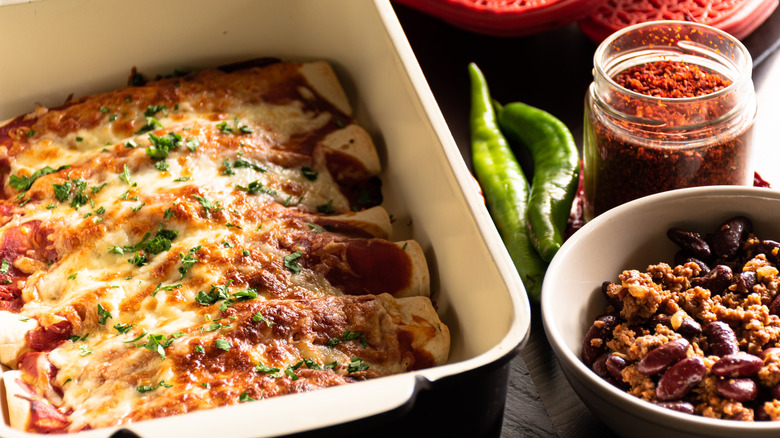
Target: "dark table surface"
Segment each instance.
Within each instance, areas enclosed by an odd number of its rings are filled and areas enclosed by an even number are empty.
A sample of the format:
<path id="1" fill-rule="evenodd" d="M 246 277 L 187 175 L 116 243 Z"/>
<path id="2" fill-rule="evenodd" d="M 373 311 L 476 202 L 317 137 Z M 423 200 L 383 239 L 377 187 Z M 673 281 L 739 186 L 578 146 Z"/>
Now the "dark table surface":
<path id="1" fill-rule="evenodd" d="M 480 35 L 456 28 L 437 19 L 401 5 L 394 5 L 401 24 L 466 163 L 471 166 L 469 150 L 469 82 L 467 67 L 469 62 L 476 62 L 489 82 L 492 96 L 500 102 L 521 101 L 552 113 L 567 125 L 581 148 L 584 95 L 591 81 L 592 59 L 596 46 L 574 25 L 536 35 L 509 38 Z M 529 338 L 519 355 L 512 361 L 502 433 L 502 437 L 533 436 L 588 437 L 607 437 L 615 435 L 587 410 L 563 376 L 544 334 L 539 305 L 531 303 L 532 318 Z M 759 100 L 759 114 L 754 131 L 757 153 L 755 168 L 765 179 L 780 186 L 780 124 L 776 121 L 780 116 L 780 54 L 775 53 L 780 41 L 780 8 L 762 25 L 743 41 L 753 57 L 754 63 L 753 77 Z M 526 171 L 533 172 L 528 166 L 529 160 L 522 150 L 516 152 Z"/>

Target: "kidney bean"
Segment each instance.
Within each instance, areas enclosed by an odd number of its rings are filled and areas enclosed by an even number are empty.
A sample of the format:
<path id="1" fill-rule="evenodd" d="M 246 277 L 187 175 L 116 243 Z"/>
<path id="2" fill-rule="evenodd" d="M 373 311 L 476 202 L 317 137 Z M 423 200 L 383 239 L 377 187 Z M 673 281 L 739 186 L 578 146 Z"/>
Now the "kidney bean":
<path id="1" fill-rule="evenodd" d="M 689 231 L 679 228 L 671 228 L 667 230 L 667 237 L 682 249 L 688 252 L 694 257 L 699 259 L 708 260 L 711 258 L 711 252 L 709 244 L 705 241 L 699 233 Z"/>
<path id="2" fill-rule="evenodd" d="M 605 378 L 610 377 L 610 374 L 606 366 L 606 362 L 607 358 L 612 354 L 609 353 L 604 353 L 595 359 L 591 365 L 591 369 L 600 377 Z"/>
<path id="3" fill-rule="evenodd" d="M 686 339 L 680 338 L 666 343 L 648 352 L 637 364 L 637 371 L 642 374 L 648 376 L 654 375 L 660 373 L 668 367 L 679 361 L 685 357 L 690 344 Z"/>
<path id="4" fill-rule="evenodd" d="M 606 352 L 606 343 L 612 336 L 612 332 L 618 323 L 617 318 L 611 315 L 605 315 L 598 318 L 587 332 L 583 342 L 581 355 L 584 362 L 587 366 L 591 367 L 596 359 L 601 355 Z M 601 339 L 600 345 L 592 345 L 592 340 Z"/>
<path id="5" fill-rule="evenodd" d="M 776 399 L 780 399 L 780 384 L 776 384 L 778 385 L 773 386 L 770 391 L 772 397 Z"/>
<path id="6" fill-rule="evenodd" d="M 780 294 L 779 294 L 774 297 L 769 306 L 769 313 L 772 314 L 776 315 L 780 315 Z"/>
<path id="7" fill-rule="evenodd" d="M 691 284 L 693 286 L 698 286 L 710 290 L 711 295 L 720 295 L 730 286 L 733 279 L 733 274 L 731 268 L 726 265 L 717 265 L 706 274 L 703 276 L 692 279 Z"/>
<path id="8" fill-rule="evenodd" d="M 710 353 L 714 355 L 722 357 L 728 355 L 736 353 L 739 351 L 736 335 L 729 325 L 721 321 L 713 321 L 704 326 L 703 331 L 708 341 Z"/>
<path id="9" fill-rule="evenodd" d="M 671 328 L 689 340 L 693 337 L 699 335 L 701 332 L 701 325 L 695 320 L 689 316 L 683 311 L 678 311 L 670 318 Z"/>
<path id="10" fill-rule="evenodd" d="M 755 408 L 754 413 L 754 421 L 771 421 L 771 418 L 766 412 L 763 405 L 760 405 Z"/>
<path id="11" fill-rule="evenodd" d="M 755 271 L 745 271 L 740 273 L 737 277 L 736 283 L 737 287 L 737 291 L 744 294 L 752 293 L 753 288 L 757 283 L 757 276 Z"/>
<path id="12" fill-rule="evenodd" d="M 697 356 L 684 358 L 673 365 L 661 376 L 656 387 L 656 397 L 662 401 L 678 400 L 685 396 L 688 392 L 702 380 L 707 372 L 707 368 L 702 359 Z"/>
<path id="13" fill-rule="evenodd" d="M 691 317 L 685 317 L 681 325 L 676 331 L 683 336 L 689 339 L 702 333 L 701 325 Z"/>
<path id="14" fill-rule="evenodd" d="M 622 381 L 622 371 L 629 363 L 627 360 L 620 356 L 616 355 L 610 355 L 606 360 L 606 368 L 610 375 L 617 380 Z"/>
<path id="15" fill-rule="evenodd" d="M 767 260 L 775 264 L 780 263 L 780 242 L 772 240 L 762 240 L 756 249 L 757 252 L 765 254 Z"/>
<path id="16" fill-rule="evenodd" d="M 758 385 L 751 378 L 731 378 L 727 379 L 717 381 L 716 389 L 719 394 L 724 397 L 735 401 L 744 402 L 755 400 L 758 395 Z"/>
<path id="17" fill-rule="evenodd" d="M 694 414 L 694 407 L 691 403 L 683 401 L 659 401 L 654 403 L 661 407 L 662 407 L 680 412 L 690 414 Z"/>
<path id="18" fill-rule="evenodd" d="M 655 328 L 656 325 L 661 325 L 672 328 L 671 321 L 671 316 L 664 314 L 654 314 L 649 321 L 649 327 L 651 330 Z"/>
<path id="19" fill-rule="evenodd" d="M 734 258 L 737 254 L 742 244 L 752 230 L 752 224 L 748 218 L 739 216 L 730 219 L 723 223 L 713 235 L 711 239 L 711 250 L 714 257 L 728 259 Z"/>
<path id="20" fill-rule="evenodd" d="M 751 354 L 743 352 L 738 352 L 733 354 L 725 355 L 712 365 L 711 372 L 717 376 L 726 377 L 748 377 L 756 374 L 764 366 L 764 361 L 760 358 Z"/>

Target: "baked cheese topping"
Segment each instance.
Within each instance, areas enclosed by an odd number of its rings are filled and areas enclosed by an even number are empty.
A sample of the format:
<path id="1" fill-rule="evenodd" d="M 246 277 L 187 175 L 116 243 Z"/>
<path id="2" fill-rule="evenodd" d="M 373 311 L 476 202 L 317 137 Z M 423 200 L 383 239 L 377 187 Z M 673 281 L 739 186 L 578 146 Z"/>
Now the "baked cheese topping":
<path id="1" fill-rule="evenodd" d="M 378 159 L 364 132 L 352 120 L 341 92 L 313 87 L 302 72 L 308 71 L 321 82 L 325 64 L 278 64 L 233 72 L 207 71 L 178 78 L 170 78 L 72 101 L 56 109 L 39 108 L 0 127 L 0 163 L 6 163 L 3 190 L 7 199 L 0 204 L 0 310 L 19 313 L 20 323 L 0 323 L 0 360 L 22 370 L 22 379 L 53 406 L 64 417 L 45 426 L 28 418 L 26 428 L 39 431 L 76 431 L 292 393 L 444 363 L 450 336 L 427 299 L 428 273 L 418 245 L 385 241 L 388 226 L 375 196 Z M 392 296 L 423 296 L 396 300 Z"/>

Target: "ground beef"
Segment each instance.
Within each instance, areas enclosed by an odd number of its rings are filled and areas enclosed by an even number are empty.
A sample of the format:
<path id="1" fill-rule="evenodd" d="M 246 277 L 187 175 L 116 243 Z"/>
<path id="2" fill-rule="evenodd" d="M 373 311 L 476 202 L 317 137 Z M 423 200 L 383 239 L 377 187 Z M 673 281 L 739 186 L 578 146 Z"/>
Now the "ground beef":
<path id="1" fill-rule="evenodd" d="M 745 228 L 738 241 L 732 242 L 734 251 L 727 255 L 714 255 L 708 259 L 694 258 L 683 244 L 674 266 L 663 262 L 649 266 L 645 271 L 627 270 L 619 274 L 615 282 L 604 282 L 602 290 L 609 304 L 605 311 L 618 319 L 610 337 L 587 340 L 583 345 L 584 350 L 590 345 L 606 350 L 593 369 L 607 380 L 632 395 L 652 403 L 662 400 L 669 406 L 668 396 L 659 397 L 658 386 L 668 369 L 684 358 L 699 357 L 707 369 L 681 399 L 671 400 L 672 404 L 685 404 L 695 415 L 741 421 L 780 420 L 780 401 L 771 395 L 780 393 L 780 297 L 776 299 L 780 285 L 780 243 L 761 240 L 752 233 L 752 225 L 745 217 L 731 219 L 710 234 L 696 234 L 705 244 L 718 249 L 723 248 L 724 230 L 735 223 Z M 681 337 L 686 339 L 685 350 L 663 364 L 662 370 L 649 375 L 643 374 L 641 364 L 644 358 L 648 362 L 664 355 L 651 352 Z M 747 358 L 753 363 L 752 368 L 743 367 L 727 376 L 722 371 L 728 362 Z M 608 373 L 609 367 L 603 366 L 611 355 L 617 356 L 622 368 L 617 375 Z M 734 342 L 715 337 L 714 333 L 733 333 Z M 736 392 L 728 387 L 735 379 L 744 384 Z M 728 356 L 737 351 L 744 355 Z M 681 345 L 680 341 L 665 348 Z"/>

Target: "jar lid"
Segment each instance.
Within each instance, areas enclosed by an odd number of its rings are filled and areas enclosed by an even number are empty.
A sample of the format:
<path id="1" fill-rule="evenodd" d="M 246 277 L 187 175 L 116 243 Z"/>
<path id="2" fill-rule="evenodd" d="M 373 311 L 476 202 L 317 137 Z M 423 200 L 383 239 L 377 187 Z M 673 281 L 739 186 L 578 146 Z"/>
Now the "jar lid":
<path id="1" fill-rule="evenodd" d="M 639 0 L 607 0 L 593 10 L 584 18 L 578 21 L 579 27 L 589 38 L 598 43 L 613 33 L 627 26 L 643 22 L 662 20 L 681 20 L 702 23 L 718 28 L 740 40 L 746 37 L 768 18 L 778 6 L 779 0 L 661 0 L 657 1 Z"/>
<path id="2" fill-rule="evenodd" d="M 604 0 L 394 0 L 397 4 L 402 4 L 436 17 L 452 25 L 472 32 L 494 36 L 520 36 L 534 34 L 566 26 L 585 16 Z"/>

